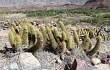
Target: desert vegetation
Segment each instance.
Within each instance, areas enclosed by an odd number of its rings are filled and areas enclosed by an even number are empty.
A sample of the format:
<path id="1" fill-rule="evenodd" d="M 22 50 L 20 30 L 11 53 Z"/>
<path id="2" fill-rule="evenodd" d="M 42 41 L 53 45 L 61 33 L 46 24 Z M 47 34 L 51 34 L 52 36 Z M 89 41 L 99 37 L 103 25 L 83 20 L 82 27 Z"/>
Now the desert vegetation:
<path id="1" fill-rule="evenodd" d="M 76 70 L 78 69 L 73 67 L 75 66 L 76 67 L 79 65 L 74 65 L 74 63 L 78 63 L 77 59 L 84 60 L 87 66 L 87 70 L 95 69 L 93 65 L 100 63 L 107 64 L 109 64 L 110 59 L 109 59 L 110 52 L 109 54 L 110 46 L 107 44 L 109 44 L 110 38 L 110 11 L 108 10 L 50 10 L 46 11 L 27 11 L 21 12 L 21 11 L 6 13 L 3 14 L 8 15 L 8 18 L 2 19 L 2 24 L 6 24 L 2 26 L 1 31 L 9 31 L 6 33 L 7 35 L 9 45 L 8 46 L 6 45 L 2 45 L 2 49 L 5 46 L 5 48 L 1 50 L 0 49 L 1 54 L 8 56 L 4 58 L 13 58 L 12 54 L 14 54 L 14 58 L 15 57 L 20 54 L 25 53 L 31 53 L 37 58 L 38 58 L 41 63 L 41 65 L 42 67 L 48 65 L 48 61 L 46 65 L 41 61 L 43 60 L 44 62 L 48 59 L 50 59 L 52 63 L 55 64 L 52 60 L 54 56 L 56 56 L 60 59 L 55 61 L 58 63 L 62 62 L 60 66 L 58 67 L 55 67 L 55 69 L 59 69 L 59 67 L 61 67 L 61 70 L 72 70 L 73 68 Z M 21 18 L 14 18 L 14 15 L 13 18 L 9 19 L 9 15 L 13 14 L 17 14 L 19 13 L 26 14 L 26 16 L 24 16 Z M 96 58 L 100 61 L 99 62 L 95 60 L 94 62 L 94 58 Z M 104 47 L 103 48 L 104 45 L 108 45 L 109 46 Z M 107 55 L 103 58 L 103 54 Z M 65 59 L 69 57 L 72 59 Z M 8 47 L 10 44 L 11 49 Z M 2 28 L 5 28 L 5 27 L 7 28 L 2 30 Z M 68 64 L 69 68 L 65 66 L 67 66 Z M 55 65 L 58 66 L 59 64 Z M 67 62 L 71 61 L 70 62 L 70 63 Z M 50 57 L 45 57 L 48 56 Z M 43 58 L 44 58 L 46 59 L 42 59 Z"/>

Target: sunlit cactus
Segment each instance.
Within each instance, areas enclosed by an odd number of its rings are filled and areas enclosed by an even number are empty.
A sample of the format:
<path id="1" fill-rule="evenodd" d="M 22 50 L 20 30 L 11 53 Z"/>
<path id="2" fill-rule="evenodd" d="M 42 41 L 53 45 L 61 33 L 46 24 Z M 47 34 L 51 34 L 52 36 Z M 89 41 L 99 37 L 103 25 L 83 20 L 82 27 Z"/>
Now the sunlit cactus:
<path id="1" fill-rule="evenodd" d="M 68 49 L 72 49 L 74 47 L 73 44 L 73 39 L 71 35 L 67 34 L 67 47 Z"/>
<path id="2" fill-rule="evenodd" d="M 44 43 L 45 45 L 48 38 L 48 35 L 46 31 L 46 29 L 44 25 L 40 25 L 40 31 L 42 32 L 44 40 Z"/>
<path id="3" fill-rule="evenodd" d="M 30 24 L 28 24 L 28 35 L 29 45 L 32 46 L 35 44 L 36 39 L 35 36 L 36 38 L 35 34 L 36 36 L 34 26 Z"/>
<path id="4" fill-rule="evenodd" d="M 51 45 L 53 48 L 54 49 L 56 49 L 58 46 L 57 42 L 55 40 L 50 28 L 47 26 L 46 28 L 48 35 Z"/>
<path id="5" fill-rule="evenodd" d="M 81 46 L 80 49 L 81 51 L 85 51 L 86 52 L 90 50 L 91 50 L 92 46 L 92 42 L 90 38 L 89 37 L 88 33 L 86 31 L 85 37 L 84 35 L 84 40 L 80 46 Z"/>
<path id="6" fill-rule="evenodd" d="M 16 44 L 14 48 L 15 51 L 16 49 L 16 51 L 20 49 L 22 45 L 22 41 L 21 37 L 17 34 L 15 36 L 15 40 Z"/>
<path id="7" fill-rule="evenodd" d="M 23 32 L 22 39 L 22 43 L 23 45 L 28 46 L 29 45 L 28 34 L 28 29 L 27 25 L 24 25 L 23 28 Z"/>
<path id="8" fill-rule="evenodd" d="M 67 41 L 67 36 L 65 32 L 66 31 L 62 31 L 62 41 Z"/>
<path id="9" fill-rule="evenodd" d="M 27 18 L 24 18 L 24 24 L 30 23 L 29 22 Z"/>
<path id="10" fill-rule="evenodd" d="M 23 32 L 23 28 L 22 25 L 19 24 L 18 27 L 18 31 L 20 36 L 22 37 Z"/>
<path id="11" fill-rule="evenodd" d="M 63 40 L 61 45 L 62 51 L 62 53 L 65 53 L 67 50 L 66 46 L 66 42 L 64 41 Z"/>
<path id="12" fill-rule="evenodd" d="M 52 31 L 54 37 L 57 43 L 58 42 L 60 41 L 60 35 L 57 29 L 58 28 L 53 28 Z"/>
<path id="13" fill-rule="evenodd" d="M 91 56 L 98 52 L 100 50 L 101 46 L 102 37 L 99 35 L 96 39 L 97 41 L 95 47 L 90 51 L 86 53 Z"/>
<path id="14" fill-rule="evenodd" d="M 59 24 L 60 28 L 61 26 L 62 31 L 66 31 L 66 28 L 63 22 L 62 21 L 58 21 L 57 24 Z"/>
<path id="15" fill-rule="evenodd" d="M 10 44 L 11 44 L 12 48 L 15 48 L 16 43 L 15 39 L 15 35 L 11 30 L 8 35 Z"/>
<path id="16" fill-rule="evenodd" d="M 77 34 L 76 30 L 73 30 L 73 33 L 75 44 L 78 45 L 80 44 L 79 39 L 78 32 Z"/>
<path id="17" fill-rule="evenodd" d="M 33 52 L 34 52 L 40 49 L 41 47 L 43 50 L 44 46 L 43 41 L 44 39 L 43 38 L 42 31 L 41 33 L 38 29 L 36 33 L 37 37 L 37 41 L 36 44 L 31 47 L 28 51 Z"/>

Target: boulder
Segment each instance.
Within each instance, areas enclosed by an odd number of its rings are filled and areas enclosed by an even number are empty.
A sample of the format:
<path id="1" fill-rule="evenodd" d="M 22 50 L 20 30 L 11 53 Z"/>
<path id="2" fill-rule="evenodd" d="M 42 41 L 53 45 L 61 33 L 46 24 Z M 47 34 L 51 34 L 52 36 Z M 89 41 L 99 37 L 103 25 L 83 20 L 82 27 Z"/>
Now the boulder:
<path id="1" fill-rule="evenodd" d="M 37 57 L 36 59 L 32 54 L 33 53 L 22 53 L 21 55 L 20 53 L 19 60 L 21 67 L 22 65 L 21 69 L 24 70 L 32 70 L 39 69 L 41 65 L 40 64 L 38 60 L 37 61 Z"/>

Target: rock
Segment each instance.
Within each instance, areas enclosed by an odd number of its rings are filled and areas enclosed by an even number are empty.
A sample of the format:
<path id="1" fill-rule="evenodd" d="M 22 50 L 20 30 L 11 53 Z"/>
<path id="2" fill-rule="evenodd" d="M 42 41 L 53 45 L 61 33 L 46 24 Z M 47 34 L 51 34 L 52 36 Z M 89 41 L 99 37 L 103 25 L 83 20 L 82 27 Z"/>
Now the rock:
<path id="1" fill-rule="evenodd" d="M 94 65 L 96 65 L 102 62 L 101 61 L 101 60 L 97 58 L 92 58 L 91 61 Z"/>
<path id="2" fill-rule="evenodd" d="M 19 58 L 20 64 L 22 67 L 21 66 L 22 70 L 32 70 L 37 69 L 41 66 L 38 60 L 37 61 L 37 57 L 36 59 L 32 54 L 33 53 L 24 53 L 20 54 Z"/>
<path id="3" fill-rule="evenodd" d="M 14 64 L 10 64 L 9 66 L 11 70 L 19 70 L 18 65 L 17 63 L 12 63 Z"/>
<path id="4" fill-rule="evenodd" d="M 93 70 L 110 70 L 110 65 L 108 64 L 99 64 L 94 66 L 97 68 Z"/>
<path id="5" fill-rule="evenodd" d="M 71 52 L 70 51 L 66 51 L 67 56 L 68 55 L 71 55 Z"/>
<path id="6" fill-rule="evenodd" d="M 63 62 L 59 59 L 61 58 L 56 57 L 56 63 L 62 64 L 61 63 Z"/>
<path id="7" fill-rule="evenodd" d="M 85 61 L 84 60 L 76 59 L 75 59 L 72 65 L 72 69 L 70 70 L 87 70 L 87 66 Z"/>
<path id="8" fill-rule="evenodd" d="M 61 54 L 60 57 L 61 60 L 64 60 L 65 56 L 64 54 Z"/>

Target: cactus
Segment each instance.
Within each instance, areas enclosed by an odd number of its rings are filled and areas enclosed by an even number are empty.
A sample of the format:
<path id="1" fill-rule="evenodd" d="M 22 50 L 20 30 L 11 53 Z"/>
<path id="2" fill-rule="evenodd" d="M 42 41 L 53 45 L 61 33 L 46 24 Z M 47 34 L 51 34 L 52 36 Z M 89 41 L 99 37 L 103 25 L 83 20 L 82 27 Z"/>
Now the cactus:
<path id="1" fill-rule="evenodd" d="M 8 35 L 10 44 L 11 44 L 12 48 L 14 48 L 16 44 L 15 40 L 15 36 L 13 32 L 11 30 Z"/>
<path id="2" fill-rule="evenodd" d="M 29 44 L 30 46 L 34 45 L 36 40 L 35 35 L 35 30 L 33 25 L 29 24 L 28 25 L 28 32 L 29 30 L 28 35 Z"/>
<path id="3" fill-rule="evenodd" d="M 52 32 L 55 39 L 58 44 L 60 41 L 60 35 L 56 27 L 52 29 Z"/>
<path id="4" fill-rule="evenodd" d="M 89 37 L 91 38 L 95 38 L 95 34 L 94 31 L 93 31 L 89 29 Z"/>
<path id="5" fill-rule="evenodd" d="M 19 23 L 18 27 L 18 31 L 20 36 L 22 37 L 23 33 L 23 28 Z"/>
<path id="6" fill-rule="evenodd" d="M 62 41 L 67 41 L 67 36 L 65 32 L 66 31 L 62 31 Z"/>
<path id="7" fill-rule="evenodd" d="M 63 40 L 61 45 L 62 51 L 62 53 L 65 53 L 67 49 L 66 46 L 66 42 L 64 41 Z"/>
<path id="8" fill-rule="evenodd" d="M 86 53 L 91 56 L 98 52 L 101 47 L 101 43 L 102 39 L 100 35 L 96 38 L 97 40 L 95 47 L 90 51 Z"/>
<path id="9" fill-rule="evenodd" d="M 67 47 L 68 49 L 72 49 L 73 47 L 73 40 L 71 35 L 67 34 Z"/>
<path id="10" fill-rule="evenodd" d="M 46 28 L 42 25 L 40 25 L 40 31 L 42 32 L 44 40 L 44 45 L 45 45 L 48 38 L 48 36 L 46 32 Z"/>
<path id="11" fill-rule="evenodd" d="M 60 28 L 61 26 L 62 31 L 66 31 L 66 29 L 62 21 L 58 21 L 57 24 L 59 24 Z"/>
<path id="12" fill-rule="evenodd" d="M 17 33 L 15 39 L 16 44 L 14 48 L 14 50 L 19 50 L 22 45 L 22 39 L 21 38 Z"/>
<path id="13" fill-rule="evenodd" d="M 37 51 L 38 49 L 43 48 L 43 39 L 44 41 L 43 37 L 42 32 L 41 33 L 38 29 L 36 33 L 37 37 L 37 43 L 28 50 L 28 51 L 33 52 Z"/>
<path id="14" fill-rule="evenodd" d="M 77 30 L 73 30 L 73 33 L 75 44 L 78 45 L 80 44 L 79 39 L 79 37 L 76 31 Z"/>
<path id="15" fill-rule="evenodd" d="M 84 41 L 82 43 L 80 48 L 81 52 L 83 51 L 87 52 L 87 51 L 91 50 L 92 46 L 92 42 L 88 35 L 87 31 L 84 37 Z"/>
<path id="16" fill-rule="evenodd" d="M 24 25 L 22 38 L 22 43 L 23 45 L 28 46 L 29 45 L 28 42 L 29 44 L 28 37 L 28 30 L 27 25 Z"/>
<path id="17" fill-rule="evenodd" d="M 54 38 L 50 28 L 47 26 L 46 28 L 48 35 L 51 45 L 53 48 L 54 49 L 55 49 L 59 46 L 58 45 Z"/>

